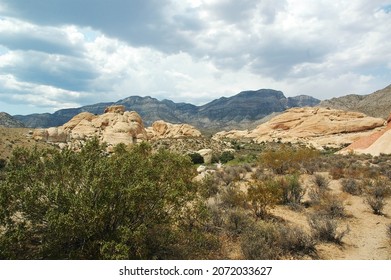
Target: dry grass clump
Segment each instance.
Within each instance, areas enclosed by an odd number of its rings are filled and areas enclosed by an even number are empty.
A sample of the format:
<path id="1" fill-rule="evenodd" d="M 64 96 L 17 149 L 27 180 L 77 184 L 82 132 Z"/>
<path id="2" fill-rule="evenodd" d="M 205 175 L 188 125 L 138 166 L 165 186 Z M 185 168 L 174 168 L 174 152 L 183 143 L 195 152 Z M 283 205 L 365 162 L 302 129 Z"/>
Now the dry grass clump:
<path id="1" fill-rule="evenodd" d="M 245 232 L 242 237 L 240 243 L 243 255 L 247 259 L 263 259 L 274 260 L 291 258 L 292 256 L 296 258 L 303 255 L 312 254 L 316 252 L 315 246 L 316 242 L 312 237 L 299 228 L 286 225 L 262 221 L 254 225 Z"/>
<path id="2" fill-rule="evenodd" d="M 366 199 L 365 198 L 366 203 L 370 206 L 373 211 L 374 214 L 378 215 L 382 215 L 383 213 L 383 209 L 386 204 L 386 203 L 385 199 L 391 195 L 391 184 L 389 180 L 384 178 L 378 178 L 380 179 L 373 180 L 369 180 L 365 181 Z"/>
<path id="3" fill-rule="evenodd" d="M 342 239 L 350 230 L 348 226 L 345 230 L 338 230 L 338 224 L 337 220 L 324 215 L 317 214 L 313 214 L 309 216 L 308 221 L 312 231 L 312 235 L 316 240 L 335 243 L 338 244 L 342 244 Z"/>
<path id="4" fill-rule="evenodd" d="M 341 181 L 343 191 L 348 193 L 352 195 L 358 196 L 362 194 L 363 193 L 363 189 L 362 184 L 359 183 L 358 180 L 351 178 L 346 178 Z"/>

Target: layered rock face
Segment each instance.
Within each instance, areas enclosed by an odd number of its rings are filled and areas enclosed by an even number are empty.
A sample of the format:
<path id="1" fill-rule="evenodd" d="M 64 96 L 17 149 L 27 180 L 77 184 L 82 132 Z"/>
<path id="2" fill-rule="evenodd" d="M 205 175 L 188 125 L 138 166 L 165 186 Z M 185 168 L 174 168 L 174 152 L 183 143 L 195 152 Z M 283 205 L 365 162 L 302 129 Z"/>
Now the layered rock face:
<path id="1" fill-rule="evenodd" d="M 336 147 L 351 143 L 361 137 L 373 133 L 374 129 L 380 128 L 384 126 L 384 120 L 380 118 L 369 117 L 362 113 L 315 107 L 306 107 L 302 108 L 292 108 L 277 116 L 267 122 L 260 125 L 253 130 L 249 131 L 237 131 L 221 132 L 214 135 L 214 139 L 230 138 L 237 139 L 247 138 L 259 142 L 267 141 L 298 142 L 306 143 L 318 148 L 325 146 Z"/>
<path id="2" fill-rule="evenodd" d="M 354 152 L 352 153 L 366 154 L 370 154 L 374 156 L 380 155 L 381 153 L 386 154 L 391 154 L 391 113 L 387 121 L 387 126 L 380 131 L 374 133 L 366 137 L 363 137 L 353 143 L 347 147 L 339 152 L 343 154 Z"/>

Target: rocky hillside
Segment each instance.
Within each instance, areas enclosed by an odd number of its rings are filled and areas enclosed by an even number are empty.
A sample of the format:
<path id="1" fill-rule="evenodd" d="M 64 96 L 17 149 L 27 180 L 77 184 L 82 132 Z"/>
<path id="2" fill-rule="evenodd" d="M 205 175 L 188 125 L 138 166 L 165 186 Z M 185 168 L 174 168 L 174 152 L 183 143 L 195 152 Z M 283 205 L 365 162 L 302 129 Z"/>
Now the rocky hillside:
<path id="1" fill-rule="evenodd" d="M 390 85 L 383 89 L 367 95 L 354 95 L 354 94 L 328 100 L 323 101 L 318 105 L 322 107 L 327 107 L 344 110 L 355 111 L 364 113 L 369 116 L 378 117 L 386 119 L 391 111 L 391 85 Z"/>
<path id="2" fill-rule="evenodd" d="M 368 136 L 378 129 L 383 128 L 385 121 L 380 118 L 369 117 L 362 113 L 345 111 L 333 109 L 317 107 L 304 107 L 302 108 L 292 108 L 251 130 L 246 130 L 242 131 L 238 130 L 219 132 L 212 137 L 216 140 L 224 140 L 225 138 L 234 139 L 248 139 L 258 143 L 263 142 L 281 142 L 302 143 L 309 144 L 317 148 L 328 147 L 338 148 L 354 141 L 364 136 Z"/>
<path id="3" fill-rule="evenodd" d="M 268 89 L 263 89 L 255 91 L 245 91 L 231 97 L 223 97 L 201 106 L 185 103 L 178 103 L 168 100 L 164 100 L 160 101 L 151 97 L 146 97 L 132 96 L 118 101 L 114 103 L 102 103 L 71 109 L 65 109 L 57 111 L 52 114 L 38 114 L 23 116 L 19 115 L 15 117 L 24 123 L 29 127 L 49 127 L 62 125 L 76 115 L 82 112 L 89 112 L 93 114 L 101 114 L 107 106 L 114 105 L 121 105 L 125 106 L 126 110 L 138 112 L 142 118 L 146 126 L 150 126 L 154 122 L 158 120 L 163 120 L 170 123 L 187 123 L 205 131 L 208 130 L 216 131 L 225 129 L 240 128 L 246 128 L 252 125 L 254 121 L 258 120 L 274 112 L 281 112 L 292 107 L 313 106 L 319 103 L 320 101 L 309 96 L 285 97 L 282 92 Z"/>
<path id="4" fill-rule="evenodd" d="M 8 114 L 4 112 L 0 112 L 0 126 L 6 127 L 21 128 L 26 126 L 21 122 L 19 121 L 15 118 Z"/>

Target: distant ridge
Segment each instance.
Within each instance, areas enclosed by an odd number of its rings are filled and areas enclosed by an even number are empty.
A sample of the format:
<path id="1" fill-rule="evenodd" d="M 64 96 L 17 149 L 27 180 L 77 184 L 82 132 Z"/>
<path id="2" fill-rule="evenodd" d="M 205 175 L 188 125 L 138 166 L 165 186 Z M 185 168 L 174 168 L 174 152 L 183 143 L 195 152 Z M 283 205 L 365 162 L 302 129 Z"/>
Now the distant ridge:
<path id="1" fill-rule="evenodd" d="M 319 106 L 324 107 L 329 107 L 331 108 L 345 110 L 361 112 L 367 115 L 380 118 L 387 119 L 391 110 L 391 84 L 385 88 L 377 91 L 371 94 L 365 95 L 358 95 L 352 94 L 337 98 L 333 98 L 329 100 L 325 100 L 320 103 Z"/>
<path id="2" fill-rule="evenodd" d="M 11 128 L 18 128 L 25 127 L 25 125 L 21 122 L 7 113 L 3 112 L 0 112 L 0 126 Z"/>
<path id="3" fill-rule="evenodd" d="M 59 110 L 52 114 L 36 114 L 24 116 L 18 115 L 13 117 L 26 124 L 27 127 L 45 127 L 58 126 L 62 125 L 76 115 L 82 112 L 89 112 L 95 114 L 101 114 L 106 107 L 112 105 L 124 105 L 126 110 L 138 112 L 142 118 L 147 127 L 157 120 L 162 120 L 172 123 L 188 123 L 204 131 L 212 131 L 239 128 L 247 128 L 257 121 L 272 113 L 280 112 L 293 107 L 314 106 L 318 104 L 320 100 L 304 95 L 286 98 L 282 92 L 270 89 L 262 89 L 254 91 L 243 91 L 231 97 L 222 97 L 206 104 L 201 106 L 197 106 L 189 103 L 176 103 L 170 100 L 160 100 L 150 97 L 131 96 L 116 102 L 101 103 L 85 106 L 78 108 Z"/>

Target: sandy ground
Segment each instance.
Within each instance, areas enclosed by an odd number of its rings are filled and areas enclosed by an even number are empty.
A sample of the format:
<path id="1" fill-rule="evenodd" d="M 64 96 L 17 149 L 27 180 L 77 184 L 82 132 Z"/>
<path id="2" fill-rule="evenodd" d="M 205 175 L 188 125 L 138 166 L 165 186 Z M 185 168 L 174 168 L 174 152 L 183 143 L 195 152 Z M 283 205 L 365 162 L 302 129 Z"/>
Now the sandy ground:
<path id="1" fill-rule="evenodd" d="M 340 220 L 340 231 L 345 230 L 348 226 L 350 230 L 342 239 L 343 244 L 339 245 L 330 243 L 321 243 L 316 246 L 319 259 L 328 260 L 391 260 L 391 242 L 387 234 L 387 225 L 391 224 L 391 199 L 388 199 L 383 211 L 385 215 L 374 215 L 370 207 L 365 202 L 363 196 L 352 196 L 341 191 L 342 186 L 338 180 L 332 180 L 330 183 L 330 192 L 344 199 L 344 205 L 348 217 Z M 297 225 L 306 230 L 310 231 L 306 216 L 312 211 L 310 207 L 300 212 L 291 211 L 287 206 L 280 206 L 272 211 L 274 215 L 281 217 L 293 225 Z M 308 177 L 304 179 L 308 181 Z"/>

